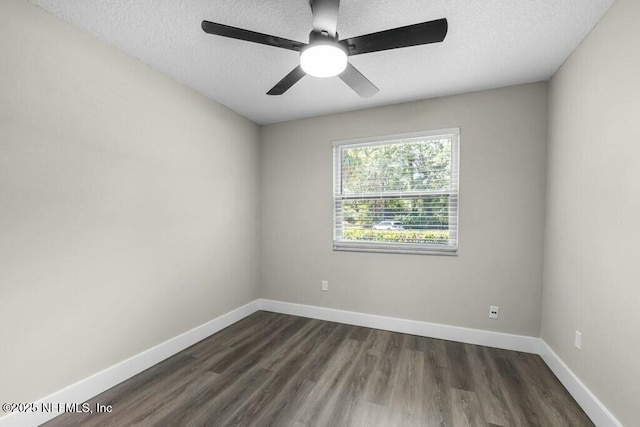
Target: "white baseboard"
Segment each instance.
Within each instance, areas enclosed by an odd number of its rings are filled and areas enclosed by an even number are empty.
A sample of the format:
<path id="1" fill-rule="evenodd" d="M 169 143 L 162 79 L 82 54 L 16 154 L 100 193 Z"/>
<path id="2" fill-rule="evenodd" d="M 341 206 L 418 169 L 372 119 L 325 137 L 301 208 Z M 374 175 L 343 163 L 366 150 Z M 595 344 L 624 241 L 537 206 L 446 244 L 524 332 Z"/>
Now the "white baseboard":
<path id="1" fill-rule="evenodd" d="M 622 427 L 622 425 L 541 338 L 515 335 L 376 315 L 263 299 L 258 299 L 158 345 L 35 402 L 37 407 L 49 403 L 82 403 L 198 342 L 259 310 L 268 311 L 385 330 L 524 352 L 539 354 L 595 424 L 600 427 Z M 36 412 L 37 413 L 15 413 L 0 418 L 0 426 L 5 427 L 37 426 L 60 414 Z"/>
<path id="2" fill-rule="evenodd" d="M 262 299 L 257 301 L 259 309 L 263 310 L 348 324 L 409 334 L 499 348 L 538 354 L 540 347 L 540 339 L 535 337 L 523 336 L 482 330 L 453 326 L 368 314 L 299 304 Z"/>
<path id="3" fill-rule="evenodd" d="M 605 406 L 569 368 L 551 348 L 546 342 L 541 339 L 541 348 L 540 355 L 548 366 L 594 423 L 597 427 L 621 427 L 623 426 L 609 410 Z"/>
<path id="4" fill-rule="evenodd" d="M 93 375 L 35 402 L 37 408 L 42 408 L 42 404 L 53 403 L 83 403 L 97 395 L 162 361 L 236 322 L 258 310 L 258 299 L 188 331 Z M 31 413 L 13 413 L 0 418 L 0 427 L 14 427 L 37 426 L 61 414 L 53 412 L 45 413 L 40 411 Z"/>

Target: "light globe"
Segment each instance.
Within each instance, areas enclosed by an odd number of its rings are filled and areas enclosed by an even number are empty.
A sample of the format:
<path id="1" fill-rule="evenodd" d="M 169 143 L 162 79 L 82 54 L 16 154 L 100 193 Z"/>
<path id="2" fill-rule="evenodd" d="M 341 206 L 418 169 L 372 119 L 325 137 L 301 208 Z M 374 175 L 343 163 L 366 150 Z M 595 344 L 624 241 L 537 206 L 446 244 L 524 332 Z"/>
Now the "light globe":
<path id="1" fill-rule="evenodd" d="M 300 57 L 300 64 L 303 70 L 308 74 L 312 76 L 321 78 L 332 77 L 337 75 L 344 71 L 347 65 L 347 56 L 346 52 L 335 44 L 322 44 L 311 45 L 302 51 Z"/>

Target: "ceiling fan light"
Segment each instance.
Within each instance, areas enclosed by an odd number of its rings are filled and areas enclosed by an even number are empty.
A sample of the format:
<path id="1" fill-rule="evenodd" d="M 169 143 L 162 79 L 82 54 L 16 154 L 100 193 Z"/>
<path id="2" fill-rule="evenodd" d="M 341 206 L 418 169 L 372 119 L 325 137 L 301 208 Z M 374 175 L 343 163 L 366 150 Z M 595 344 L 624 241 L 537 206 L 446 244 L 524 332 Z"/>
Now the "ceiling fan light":
<path id="1" fill-rule="evenodd" d="M 347 65 L 347 56 L 346 52 L 335 44 L 316 44 L 310 46 L 303 50 L 300 56 L 300 64 L 305 73 L 315 77 L 333 77 L 343 72 Z"/>

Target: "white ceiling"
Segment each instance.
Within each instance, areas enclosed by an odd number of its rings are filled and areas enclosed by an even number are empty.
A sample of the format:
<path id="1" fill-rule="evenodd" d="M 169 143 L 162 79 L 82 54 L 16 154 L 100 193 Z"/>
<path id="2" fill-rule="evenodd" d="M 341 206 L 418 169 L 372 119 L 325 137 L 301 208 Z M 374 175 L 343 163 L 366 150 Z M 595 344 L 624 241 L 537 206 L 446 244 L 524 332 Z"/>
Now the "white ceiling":
<path id="1" fill-rule="evenodd" d="M 260 124 L 492 88 L 549 79 L 561 64 L 616 0 L 341 0 L 338 29 L 341 39 L 444 17 L 449 21 L 449 31 L 444 43 L 366 54 L 350 58 L 351 62 L 381 90 L 369 100 L 360 98 L 338 78 L 320 79 L 306 76 L 282 96 L 269 96 L 265 93 L 299 63 L 297 52 L 205 34 L 199 25 L 203 19 L 305 42 L 311 29 L 311 13 L 308 0 L 30 0 L 55 15 Z"/>

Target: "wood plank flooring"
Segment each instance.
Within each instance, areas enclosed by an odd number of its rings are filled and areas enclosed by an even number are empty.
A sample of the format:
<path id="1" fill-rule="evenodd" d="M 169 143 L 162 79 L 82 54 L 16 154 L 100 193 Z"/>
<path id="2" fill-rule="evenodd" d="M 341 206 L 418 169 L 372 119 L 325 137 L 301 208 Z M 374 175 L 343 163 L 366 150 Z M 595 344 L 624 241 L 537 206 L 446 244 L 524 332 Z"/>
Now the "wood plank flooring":
<path id="1" fill-rule="evenodd" d="M 97 403 L 114 407 L 112 413 L 64 414 L 45 424 L 50 426 L 414 426 L 589 426 L 593 424 L 539 357 L 534 355 L 260 311 L 250 316 L 92 399 L 91 408 Z"/>

